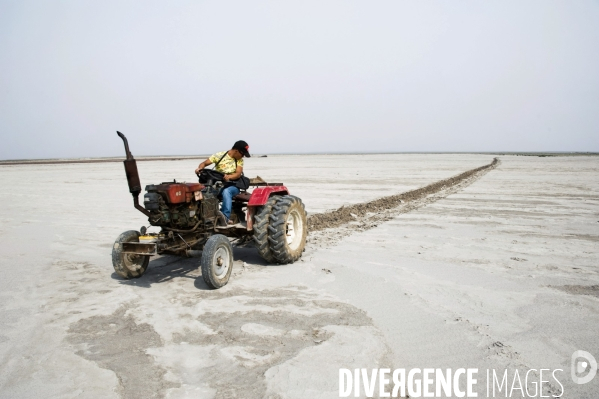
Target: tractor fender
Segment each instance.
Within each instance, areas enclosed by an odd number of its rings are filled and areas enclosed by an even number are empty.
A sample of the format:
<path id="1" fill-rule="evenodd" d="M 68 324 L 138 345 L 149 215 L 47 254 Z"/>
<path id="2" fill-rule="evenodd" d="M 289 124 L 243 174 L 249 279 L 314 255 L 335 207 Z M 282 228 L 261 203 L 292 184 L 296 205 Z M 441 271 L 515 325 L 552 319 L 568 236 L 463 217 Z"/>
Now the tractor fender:
<path id="1" fill-rule="evenodd" d="M 288 190 L 285 186 L 281 185 L 282 186 L 268 186 L 258 187 L 253 190 L 247 205 L 248 207 L 257 206 L 261 206 L 265 205 L 271 195 L 285 195 L 290 194 Z"/>

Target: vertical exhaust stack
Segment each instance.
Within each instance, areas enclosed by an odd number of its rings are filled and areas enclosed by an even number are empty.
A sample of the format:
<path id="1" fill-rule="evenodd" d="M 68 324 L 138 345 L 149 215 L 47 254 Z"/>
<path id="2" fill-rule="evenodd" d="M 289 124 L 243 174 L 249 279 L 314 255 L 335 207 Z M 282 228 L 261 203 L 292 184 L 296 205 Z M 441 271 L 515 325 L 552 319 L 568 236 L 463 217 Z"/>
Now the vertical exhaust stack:
<path id="1" fill-rule="evenodd" d="M 123 140 L 125 148 L 126 155 L 126 159 L 124 162 L 124 166 L 130 192 L 132 194 L 134 201 L 134 207 L 150 218 L 151 214 L 141 206 L 140 207 L 138 198 L 141 191 L 141 185 L 136 163 L 136 161 L 130 151 L 127 139 L 121 132 L 117 131 L 118 136 Z"/>

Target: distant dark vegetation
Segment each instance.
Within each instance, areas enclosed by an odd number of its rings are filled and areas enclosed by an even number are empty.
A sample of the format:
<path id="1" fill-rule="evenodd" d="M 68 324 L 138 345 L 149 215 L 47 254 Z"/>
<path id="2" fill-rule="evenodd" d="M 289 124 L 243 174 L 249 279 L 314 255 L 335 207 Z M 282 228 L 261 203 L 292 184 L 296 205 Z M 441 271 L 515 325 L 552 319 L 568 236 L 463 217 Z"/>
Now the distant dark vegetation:
<path id="1" fill-rule="evenodd" d="M 591 152 L 575 152 L 553 153 L 546 153 L 528 152 L 524 153 L 512 152 L 506 152 L 502 153 L 495 153 L 498 155 L 526 156 L 547 157 L 570 156 L 595 156 L 599 155 L 599 153 Z"/>

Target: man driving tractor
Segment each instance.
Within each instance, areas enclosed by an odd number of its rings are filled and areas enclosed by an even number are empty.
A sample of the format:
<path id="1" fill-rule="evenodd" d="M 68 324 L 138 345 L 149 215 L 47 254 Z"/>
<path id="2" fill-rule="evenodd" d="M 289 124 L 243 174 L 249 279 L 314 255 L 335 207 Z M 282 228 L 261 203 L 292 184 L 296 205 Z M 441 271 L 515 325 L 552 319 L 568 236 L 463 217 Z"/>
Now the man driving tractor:
<path id="1" fill-rule="evenodd" d="M 249 145 L 244 140 L 238 140 L 230 150 L 216 153 L 212 155 L 204 161 L 195 169 L 195 173 L 199 174 L 202 169 L 214 163 L 215 165 L 214 169 L 219 172 L 223 173 L 224 186 L 219 195 L 222 199 L 221 211 L 227 220 L 227 224 L 231 224 L 230 219 L 233 197 L 240 193 L 240 189 L 236 187 L 236 182 L 242 175 L 244 162 L 242 157 L 250 157 L 249 151 Z"/>
<path id="2" fill-rule="evenodd" d="M 116 274 L 125 279 L 139 278 L 148 270 L 151 256 L 166 254 L 185 257 L 200 256 L 201 277 L 209 288 L 221 288 L 229 281 L 234 265 L 232 238 L 247 242 L 252 239 L 259 254 L 268 263 L 291 264 L 301 257 L 305 247 L 308 227 L 307 216 L 302 199 L 290 194 L 288 188 L 282 183 L 251 182 L 243 174 L 243 156 L 249 157 L 249 145 L 244 141 L 237 141 L 231 150 L 215 153 L 197 167 L 198 182 L 189 183 L 173 181 L 146 185 L 142 205 L 138 202 L 142 189 L 136 161 L 130 151 L 128 142 L 124 134 L 117 132 L 124 144 L 126 156 L 124 165 L 129 191 L 133 197 L 133 207 L 148 217 L 149 226 L 160 228 L 160 232 L 149 232 L 144 225 L 139 231 L 127 230 L 118 236 L 112 248 L 112 262 Z M 227 218 L 238 219 L 239 223 L 229 224 L 222 212 Z M 218 192 L 222 192 L 222 204 L 219 204 Z M 237 195 L 241 190 L 248 190 L 242 195 Z M 216 170 L 206 169 L 213 164 Z M 231 201 L 236 194 L 235 202 Z"/>

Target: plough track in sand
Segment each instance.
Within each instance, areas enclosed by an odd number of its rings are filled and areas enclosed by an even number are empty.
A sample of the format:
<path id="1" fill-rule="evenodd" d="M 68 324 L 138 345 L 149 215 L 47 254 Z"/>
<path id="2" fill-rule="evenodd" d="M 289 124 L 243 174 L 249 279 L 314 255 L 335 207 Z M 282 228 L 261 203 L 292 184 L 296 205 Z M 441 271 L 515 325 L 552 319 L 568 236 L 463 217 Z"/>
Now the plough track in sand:
<path id="1" fill-rule="evenodd" d="M 379 224 L 392 219 L 396 216 L 419 208 L 423 206 L 437 201 L 461 190 L 474 182 L 491 170 L 497 167 L 501 161 L 495 157 L 491 163 L 436 182 L 421 188 L 394 195 L 384 197 L 370 201 L 342 207 L 331 211 L 310 215 L 308 219 L 308 229 L 311 243 L 317 242 L 320 246 L 333 244 L 343 237 L 358 231 L 364 231 L 375 227 Z"/>

